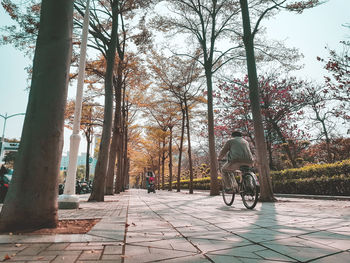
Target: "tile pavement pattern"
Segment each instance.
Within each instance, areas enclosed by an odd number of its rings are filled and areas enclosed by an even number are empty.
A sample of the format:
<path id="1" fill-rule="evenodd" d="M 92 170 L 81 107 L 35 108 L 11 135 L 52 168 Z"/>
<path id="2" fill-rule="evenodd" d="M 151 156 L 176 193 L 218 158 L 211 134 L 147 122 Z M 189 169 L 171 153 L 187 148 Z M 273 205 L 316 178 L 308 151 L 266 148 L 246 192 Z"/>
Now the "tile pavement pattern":
<path id="1" fill-rule="evenodd" d="M 63 263 L 126 262 L 124 263 L 159 262 L 173 263 L 182 262 L 203 262 L 288 263 L 292 262 L 343 263 L 350 263 L 350 201 L 342 201 L 279 198 L 278 203 L 258 203 L 256 210 L 246 210 L 238 197 L 232 207 L 225 206 L 220 196 L 211 197 L 206 193 L 197 193 L 193 195 L 164 191 L 149 194 L 144 190 L 132 189 L 125 193 L 107 197 L 104 203 L 86 203 L 87 196 L 81 196 L 80 210 L 59 210 L 59 219 L 72 219 L 103 218 L 86 235 L 0 235 L 0 261 L 12 262 Z"/>

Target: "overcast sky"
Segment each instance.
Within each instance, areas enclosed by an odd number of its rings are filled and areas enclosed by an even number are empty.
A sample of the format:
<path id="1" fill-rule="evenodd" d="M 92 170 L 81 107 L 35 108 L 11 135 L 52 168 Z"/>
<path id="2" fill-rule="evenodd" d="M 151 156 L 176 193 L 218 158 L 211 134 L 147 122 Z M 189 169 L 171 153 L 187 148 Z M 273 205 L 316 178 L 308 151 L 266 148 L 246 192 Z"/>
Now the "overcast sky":
<path id="1" fill-rule="evenodd" d="M 350 23 L 350 0 L 329 0 L 328 2 L 316 8 L 306 11 L 300 15 L 293 14 L 285 12 L 281 13 L 273 19 L 263 22 L 263 25 L 268 27 L 268 37 L 278 40 L 284 40 L 288 47 L 297 47 L 304 54 L 304 58 L 302 62 L 306 66 L 297 75 L 320 82 L 323 80 L 324 71 L 321 63 L 316 60 L 316 56 L 326 57 L 327 53 L 324 47 L 328 45 L 330 47 L 337 50 L 341 47 L 339 42 L 346 39 L 350 40 L 350 30 L 342 26 L 343 24 Z M 27 103 L 28 94 L 25 89 L 28 85 L 26 72 L 24 68 L 32 63 L 19 51 L 10 46 L 0 46 L 0 114 L 5 115 L 6 113 L 9 115 L 25 112 Z M 22 116 L 17 116 L 7 120 L 5 135 L 6 138 L 20 138 L 24 117 Z M 12 23 L 1 7 L 0 12 L 0 27 Z M 68 131 L 65 136 L 65 144 L 64 151 L 69 150 L 69 135 L 72 133 Z M 0 125 L 1 137 L 4 121 L 0 117 Z M 75 94 L 74 87 L 70 87 L 70 94 Z M 80 149 L 84 151 L 85 146 L 81 145 Z"/>

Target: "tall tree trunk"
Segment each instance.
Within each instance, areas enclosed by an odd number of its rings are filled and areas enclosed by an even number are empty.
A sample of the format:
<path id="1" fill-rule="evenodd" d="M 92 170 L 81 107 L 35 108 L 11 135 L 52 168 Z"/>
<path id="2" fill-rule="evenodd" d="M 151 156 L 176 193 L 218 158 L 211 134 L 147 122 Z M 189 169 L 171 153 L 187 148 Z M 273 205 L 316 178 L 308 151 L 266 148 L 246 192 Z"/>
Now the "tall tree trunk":
<path id="1" fill-rule="evenodd" d="M 157 189 L 160 190 L 160 186 L 161 170 L 161 153 L 160 151 L 161 147 L 161 143 L 159 140 L 158 144 L 159 148 L 158 157 L 158 174 L 157 185 L 158 185 Z"/>
<path id="2" fill-rule="evenodd" d="M 119 58 L 116 80 L 114 83 L 115 105 L 114 118 L 113 133 L 112 142 L 109 154 L 109 161 L 107 175 L 106 194 L 113 195 L 113 184 L 115 171 L 117 170 L 117 174 L 115 180 L 115 193 L 119 193 L 117 188 L 120 181 L 116 178 L 118 178 L 118 166 L 116 170 L 116 162 L 118 155 L 119 150 L 119 146 L 121 142 L 121 133 L 120 129 L 121 123 L 121 101 L 122 79 L 122 73 L 123 69 L 122 62 Z M 117 167 L 119 164 L 119 159 L 118 161 Z"/>
<path id="3" fill-rule="evenodd" d="M 210 194 L 211 196 L 215 195 L 219 195 L 219 187 L 217 175 L 218 164 L 217 161 L 217 156 L 215 148 L 214 121 L 213 103 L 212 86 L 212 74 L 211 69 L 207 69 L 208 67 L 206 69 L 207 91 L 207 96 L 208 102 L 207 100 L 208 114 L 208 129 L 209 149 L 210 171 Z"/>
<path id="4" fill-rule="evenodd" d="M 112 20 L 111 41 L 110 41 L 107 53 L 107 63 L 105 77 L 105 92 L 104 115 L 104 120 L 101 140 L 98 159 L 95 170 L 95 174 L 92 191 L 88 201 L 104 201 L 105 185 L 107 170 L 110 144 L 112 123 L 113 115 L 113 78 L 114 64 L 116 55 L 116 51 L 117 33 L 118 27 L 116 22 L 117 16 L 117 10 L 116 5 L 118 1 L 114 0 L 112 4 Z"/>
<path id="5" fill-rule="evenodd" d="M 165 162 L 166 157 L 165 156 L 165 138 L 163 139 L 162 152 L 162 187 L 161 185 L 162 190 L 165 190 L 165 179 L 164 181 L 165 177 L 164 179 Z"/>
<path id="6" fill-rule="evenodd" d="M 243 38 L 246 52 L 248 73 L 249 87 L 249 94 L 251 105 L 253 118 L 255 137 L 257 152 L 258 166 L 260 178 L 261 192 L 260 201 L 275 201 L 270 176 L 269 166 L 267 158 L 267 150 L 265 141 L 264 136 L 264 131 L 261 113 L 260 100 L 260 94 L 258 86 L 258 81 L 255 61 L 253 36 L 251 32 L 249 12 L 248 7 L 247 0 L 240 0 L 241 9 L 242 15 L 244 36 Z"/>
<path id="7" fill-rule="evenodd" d="M 270 169 L 272 169 L 274 165 L 273 163 L 272 150 L 272 142 L 271 133 L 268 133 L 267 141 L 266 144 L 267 142 L 267 147 L 269 158 L 269 165 Z"/>
<path id="8" fill-rule="evenodd" d="M 86 155 L 86 166 L 85 181 L 89 182 L 90 166 L 90 154 L 91 138 L 91 127 L 89 127 L 87 132 L 86 135 L 87 142 Z"/>
<path id="9" fill-rule="evenodd" d="M 185 110 L 181 104 L 182 118 L 181 135 L 180 141 L 179 154 L 178 166 L 177 181 L 177 192 L 180 192 L 180 190 L 181 170 L 182 155 L 183 147 L 184 136 L 185 124 Z"/>
<path id="10" fill-rule="evenodd" d="M 172 161 L 172 138 L 173 134 L 172 132 L 173 126 L 169 126 L 170 135 L 169 144 L 169 186 L 168 191 L 172 191 L 172 170 L 173 166 Z"/>
<path id="11" fill-rule="evenodd" d="M 122 101 L 122 85 L 123 63 L 121 58 L 119 58 L 120 60 L 118 64 L 118 73 L 116 92 L 116 111 L 118 111 L 118 120 L 119 118 L 118 125 L 117 130 L 116 130 L 118 138 L 118 142 L 116 151 L 117 155 L 117 171 L 115 185 L 115 193 L 119 194 L 122 190 L 122 180 L 123 154 L 123 147 L 122 118 L 122 109 L 121 105 Z"/>
<path id="12" fill-rule="evenodd" d="M 114 119 L 113 124 L 112 137 L 109 154 L 109 160 L 108 164 L 106 181 L 105 194 L 108 195 L 113 195 L 114 193 L 114 183 L 116 167 L 116 160 L 118 140 L 118 136 L 116 131 L 117 127 L 116 121 L 117 123 L 118 119 L 116 116 L 116 109 L 114 112 Z"/>
<path id="13" fill-rule="evenodd" d="M 58 177 L 59 173 L 63 143 L 64 111 L 66 102 L 71 52 L 73 20 L 73 1 L 69 0 L 65 1 L 43 0 L 41 7 L 40 28 L 37 40 L 33 66 L 33 74 L 27 109 L 21 137 L 21 142 L 14 169 L 13 179 L 0 214 L 0 232 L 7 231 L 13 231 L 47 227 L 55 227 L 58 221 L 57 210 Z"/>
<path id="14" fill-rule="evenodd" d="M 123 167 L 123 189 L 121 190 L 125 191 L 126 187 L 126 186 L 128 183 L 128 172 L 129 170 L 128 165 L 129 161 L 128 154 L 128 106 L 126 105 L 125 98 L 125 87 L 124 85 L 123 106 L 123 135 L 124 141 L 123 146 L 124 144 L 123 151 L 123 158 L 124 162 Z"/>
<path id="15" fill-rule="evenodd" d="M 193 194 L 193 167 L 192 160 L 191 147 L 190 130 L 189 115 L 189 111 L 187 103 L 187 99 L 185 97 L 184 104 L 185 102 L 186 120 L 186 124 L 188 143 L 188 156 L 189 162 L 190 176 L 189 193 L 192 194 Z"/>

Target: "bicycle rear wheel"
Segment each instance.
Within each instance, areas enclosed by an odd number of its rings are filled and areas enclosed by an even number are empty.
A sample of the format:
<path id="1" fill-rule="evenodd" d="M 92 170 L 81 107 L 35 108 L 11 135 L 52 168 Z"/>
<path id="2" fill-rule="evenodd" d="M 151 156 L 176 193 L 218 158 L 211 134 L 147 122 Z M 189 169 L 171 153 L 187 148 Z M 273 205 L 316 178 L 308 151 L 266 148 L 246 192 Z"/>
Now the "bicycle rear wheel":
<path id="1" fill-rule="evenodd" d="M 232 176 L 234 175 L 229 175 L 226 181 L 227 181 L 226 183 L 223 175 L 221 182 L 222 182 L 222 194 L 224 202 L 227 206 L 231 206 L 233 204 L 235 196 L 234 188 L 234 184 Z"/>
<path id="2" fill-rule="evenodd" d="M 242 189 L 241 195 L 243 203 L 247 209 L 252 209 L 257 205 L 259 193 L 256 182 L 254 178 L 250 173 L 247 173 L 243 175 Z"/>

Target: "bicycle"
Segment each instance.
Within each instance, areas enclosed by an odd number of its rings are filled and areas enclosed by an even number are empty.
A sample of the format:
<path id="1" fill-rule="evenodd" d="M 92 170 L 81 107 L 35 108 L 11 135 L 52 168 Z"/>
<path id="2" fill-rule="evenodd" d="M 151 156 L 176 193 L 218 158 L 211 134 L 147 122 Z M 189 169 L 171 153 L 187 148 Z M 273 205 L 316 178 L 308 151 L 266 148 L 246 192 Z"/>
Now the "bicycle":
<path id="1" fill-rule="evenodd" d="M 241 180 L 237 181 L 233 172 L 228 172 L 228 176 L 226 178 L 229 181 L 225 183 L 225 179 L 222 171 L 222 167 L 226 160 L 220 160 L 219 163 L 219 169 L 222 176 L 222 194 L 224 202 L 227 206 L 231 206 L 233 204 L 236 192 L 235 191 L 235 182 L 237 182 L 238 193 L 241 195 L 244 206 L 248 209 L 253 209 L 256 205 L 258 201 L 260 185 L 258 180 L 256 176 L 251 167 L 247 166 L 241 166 L 239 170 L 242 172 Z"/>

